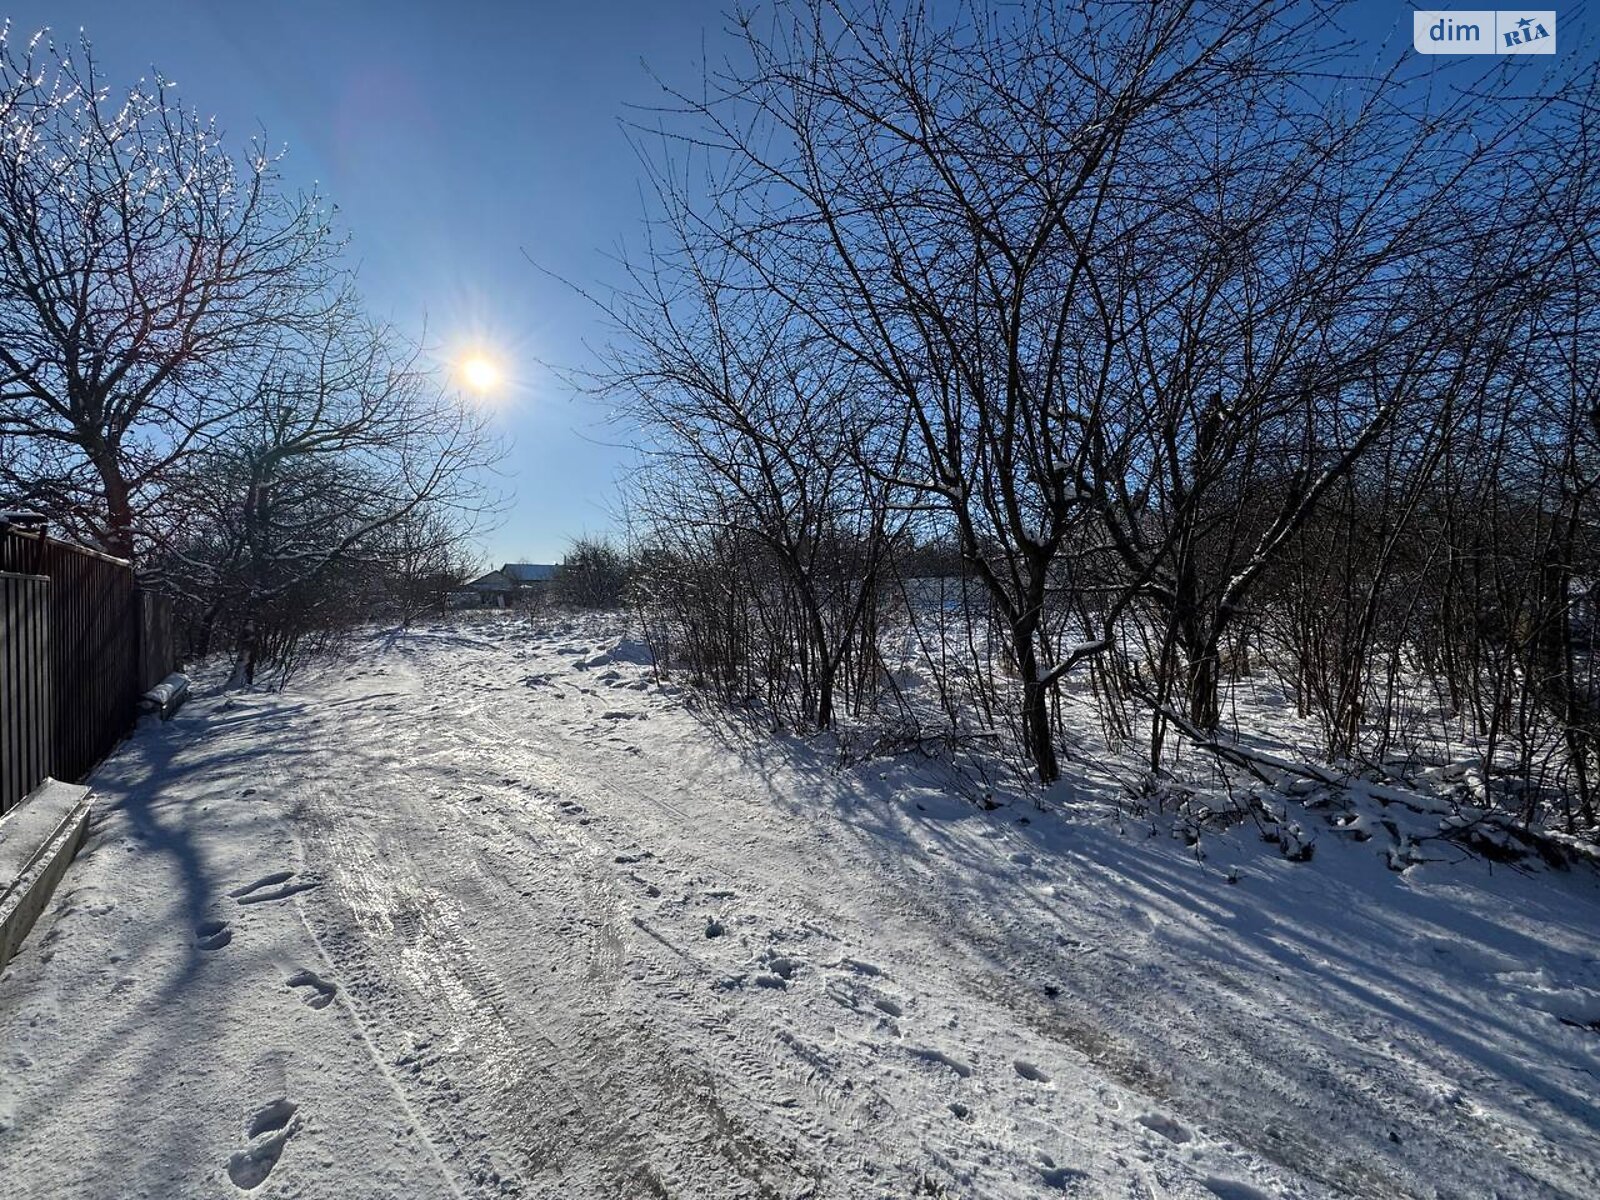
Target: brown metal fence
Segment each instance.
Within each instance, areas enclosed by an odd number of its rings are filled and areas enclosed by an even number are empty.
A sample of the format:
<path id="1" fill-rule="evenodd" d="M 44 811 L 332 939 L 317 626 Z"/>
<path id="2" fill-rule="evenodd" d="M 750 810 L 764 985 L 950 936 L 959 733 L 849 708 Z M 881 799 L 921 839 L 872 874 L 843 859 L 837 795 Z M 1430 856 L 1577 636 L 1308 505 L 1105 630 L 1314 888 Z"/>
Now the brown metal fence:
<path id="1" fill-rule="evenodd" d="M 166 596 L 142 588 L 138 594 L 140 604 L 139 651 L 139 671 L 138 690 L 141 694 L 156 686 L 172 671 L 176 660 L 171 599 Z"/>
<path id="2" fill-rule="evenodd" d="M 51 748 L 51 722 L 39 716 L 55 712 L 50 688 L 49 581 L 41 576 L 0 572 L 0 813 L 26 793 L 49 771 Z"/>
<path id="3" fill-rule="evenodd" d="M 0 718 L 0 812 L 15 803 L 46 774 L 69 780 L 82 779 L 132 726 L 140 694 L 172 669 L 170 602 L 139 590 L 128 562 L 58 541 L 32 529 L 0 525 L 0 574 L 31 577 L 30 583 L 10 585 L 0 595 L 0 628 L 6 629 L 5 668 L 4 714 Z M 39 744 L 46 746 L 43 771 L 34 765 Z"/>

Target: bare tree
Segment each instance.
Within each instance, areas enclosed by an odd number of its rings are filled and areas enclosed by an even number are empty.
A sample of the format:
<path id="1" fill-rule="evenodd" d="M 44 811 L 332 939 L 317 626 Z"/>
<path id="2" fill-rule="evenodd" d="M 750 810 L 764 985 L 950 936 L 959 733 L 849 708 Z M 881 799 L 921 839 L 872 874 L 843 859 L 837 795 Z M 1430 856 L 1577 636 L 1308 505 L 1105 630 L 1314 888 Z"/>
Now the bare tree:
<path id="1" fill-rule="evenodd" d="M 1058 774 L 1050 701 L 1063 675 L 1105 648 L 1133 589 L 1102 593 L 1091 606 L 1076 597 L 1077 561 L 1065 553 L 1097 511 L 1087 455 L 1114 428 L 1103 411 L 1116 400 L 1116 330 L 1107 328 L 1097 287 L 1143 235 L 1151 214 L 1188 192 L 1198 163 L 1183 158 L 1215 113 L 1246 107 L 1315 62 L 1316 52 L 1287 17 L 1290 4 L 1080 4 L 1003 16 L 976 6 L 939 25 L 921 9 L 902 16 L 886 5 L 818 3 L 781 6 L 770 30 L 745 23 L 747 60 L 710 79 L 705 97 L 679 97 L 701 126 L 689 136 L 727 164 L 698 206 L 704 239 L 735 255 L 905 409 L 913 459 L 899 480 L 948 513 L 968 565 L 988 590 L 1021 689 L 1023 742 L 1043 781 Z"/>
<path id="2" fill-rule="evenodd" d="M 737 259 L 748 278 L 903 409 L 910 435 L 903 461 L 877 469 L 946 517 L 970 569 L 984 587 L 1021 690 L 1021 739 L 1042 781 L 1058 774 L 1051 706 L 1063 675 L 1114 645 L 1126 621 L 1153 635 L 1157 758 L 1162 708 L 1179 695 L 1200 727 L 1217 722 L 1220 647 L 1260 575 L 1401 412 L 1435 425 L 1465 370 L 1457 347 L 1494 314 L 1497 291 L 1525 268 L 1509 248 L 1536 219 L 1510 153 L 1538 123 L 1541 105 L 1512 103 L 1503 85 L 1445 98 L 1415 80 L 1351 73 L 1325 34 L 1329 11 L 1291 3 L 1085 3 L 1012 13 L 965 5 L 944 19 L 883 4 L 814 0 L 780 6 L 766 27 L 744 17 L 744 58 L 709 76 L 702 95 L 676 97 L 690 124 L 657 178 L 682 211 L 698 260 Z M 1454 230 L 1492 227 L 1504 241 L 1477 240 L 1463 257 Z M 1508 100 L 1492 122 L 1482 119 L 1485 96 Z M 702 180 L 684 168 L 698 155 L 709 163 Z"/>
<path id="3" fill-rule="evenodd" d="M 219 626 L 227 628 L 235 654 L 235 678 L 248 682 L 263 658 L 284 657 L 304 630 L 352 623 L 384 612 L 392 600 L 392 587 L 422 560 L 448 567 L 475 520 L 492 510 L 483 495 L 481 474 L 499 453 L 482 413 L 447 396 L 417 363 L 417 351 L 387 327 L 364 321 L 347 293 L 331 303 L 321 329 L 281 331 L 278 344 L 230 421 L 187 461 L 181 500 L 191 516 L 184 535 L 155 566 L 159 577 L 182 591 L 194 605 L 201 651 Z"/>
<path id="4" fill-rule="evenodd" d="M 21 51 L 10 42 L 8 27 L 0 52 L 0 444 L 0 492 L 42 510 L 74 532 L 120 556 L 134 557 L 142 535 L 141 520 L 173 466 L 232 413 L 228 374 L 255 361 L 281 325 L 315 310 L 335 250 L 317 196 L 288 196 L 278 184 L 275 157 L 259 139 L 236 158 L 225 149 L 219 129 L 174 101 L 172 84 L 159 77 L 114 94 L 98 75 L 87 39 L 65 52 L 37 37 Z"/>

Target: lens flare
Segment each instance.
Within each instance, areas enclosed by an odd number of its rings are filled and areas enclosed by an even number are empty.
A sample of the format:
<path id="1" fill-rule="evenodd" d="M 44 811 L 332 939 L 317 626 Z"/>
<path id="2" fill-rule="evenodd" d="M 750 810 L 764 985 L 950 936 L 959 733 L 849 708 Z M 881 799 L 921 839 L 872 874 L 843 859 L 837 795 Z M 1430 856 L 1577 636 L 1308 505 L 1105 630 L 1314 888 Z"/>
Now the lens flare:
<path id="1" fill-rule="evenodd" d="M 498 365 L 487 356 L 474 353 L 463 358 L 459 365 L 459 375 L 464 385 L 470 390 L 480 394 L 488 394 L 498 386 L 501 378 L 501 372 Z"/>

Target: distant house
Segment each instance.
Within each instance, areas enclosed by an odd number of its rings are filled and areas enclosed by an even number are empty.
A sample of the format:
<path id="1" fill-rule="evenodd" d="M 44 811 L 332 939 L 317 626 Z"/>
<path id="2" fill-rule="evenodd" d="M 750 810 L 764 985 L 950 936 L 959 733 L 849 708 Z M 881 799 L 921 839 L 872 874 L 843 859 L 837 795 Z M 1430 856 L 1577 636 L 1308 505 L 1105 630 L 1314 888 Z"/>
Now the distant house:
<path id="1" fill-rule="evenodd" d="M 526 563 L 505 563 L 498 572 L 510 580 L 518 587 L 534 587 L 546 584 L 553 580 L 556 569 L 555 565 Z"/>
<path id="2" fill-rule="evenodd" d="M 487 573 L 467 583 L 452 596 L 453 607 L 507 608 L 511 606 L 517 586 L 501 571 L 496 570 Z"/>
<path id="3" fill-rule="evenodd" d="M 552 565 L 524 563 L 505 563 L 501 568 L 489 572 L 469 582 L 452 594 L 451 605 L 456 608 L 509 608 L 534 601 L 554 577 L 556 567 Z"/>

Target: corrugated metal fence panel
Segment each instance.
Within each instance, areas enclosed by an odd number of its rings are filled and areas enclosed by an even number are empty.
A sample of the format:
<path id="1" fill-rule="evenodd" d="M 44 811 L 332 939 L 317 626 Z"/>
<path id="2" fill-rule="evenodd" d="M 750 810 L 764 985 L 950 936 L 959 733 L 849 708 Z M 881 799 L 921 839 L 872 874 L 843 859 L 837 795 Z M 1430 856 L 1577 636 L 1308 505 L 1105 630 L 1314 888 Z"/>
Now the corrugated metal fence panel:
<path id="1" fill-rule="evenodd" d="M 74 547 L 52 542 L 46 548 L 46 572 L 52 580 L 54 641 L 53 668 L 58 685 L 55 772 L 62 779 L 75 780 L 84 777 L 132 725 L 136 714 L 139 669 L 138 654 L 139 624 L 133 571 L 115 560 L 79 552 Z"/>
<path id="2" fill-rule="evenodd" d="M 132 567 L 123 560 L 51 539 L 32 529 L 0 528 L 0 570 L 49 577 L 49 666 L 55 712 L 47 774 L 66 780 L 81 780 L 133 725 L 140 688 L 141 608 Z"/>
<path id="3" fill-rule="evenodd" d="M 140 607 L 140 669 L 139 690 L 141 694 L 153 688 L 175 669 L 176 663 L 171 598 L 141 588 L 139 593 Z"/>
<path id="4" fill-rule="evenodd" d="M 0 572 L 0 814 L 16 804 L 50 771 L 56 713 L 50 685 L 50 582 L 44 577 Z"/>
<path id="5" fill-rule="evenodd" d="M 42 574 L 43 556 L 48 540 L 42 533 L 21 528 L 8 527 L 0 529 L 0 572 L 23 574 Z"/>

